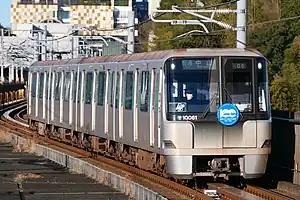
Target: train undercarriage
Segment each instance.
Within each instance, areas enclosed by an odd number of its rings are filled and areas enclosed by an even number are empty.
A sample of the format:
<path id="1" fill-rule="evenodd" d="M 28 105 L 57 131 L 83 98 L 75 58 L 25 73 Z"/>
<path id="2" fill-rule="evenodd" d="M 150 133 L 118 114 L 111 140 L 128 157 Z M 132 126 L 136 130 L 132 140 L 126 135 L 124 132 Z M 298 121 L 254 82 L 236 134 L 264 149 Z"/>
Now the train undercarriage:
<path id="1" fill-rule="evenodd" d="M 29 127 L 33 130 L 37 131 L 39 136 L 45 137 L 70 145 L 87 151 L 91 153 L 91 157 L 95 158 L 99 155 L 104 156 L 140 169 L 148 171 L 160 176 L 171 179 L 179 183 L 197 188 L 206 188 L 208 182 L 216 181 L 227 182 L 238 187 L 243 188 L 245 184 L 245 182 L 243 178 L 239 176 L 228 176 L 230 172 L 235 172 L 237 175 L 238 163 L 233 165 L 236 170 L 232 171 L 232 163 L 238 160 L 235 158 L 215 158 L 211 159 L 200 156 L 195 158 L 195 164 L 197 164 L 194 170 L 199 171 L 203 170 L 208 172 L 195 173 L 195 177 L 191 180 L 177 179 L 168 175 L 165 158 L 161 155 L 156 153 L 150 152 L 103 138 L 99 138 L 95 136 L 84 133 L 74 131 L 49 124 L 45 124 L 41 122 L 35 121 L 29 119 Z"/>

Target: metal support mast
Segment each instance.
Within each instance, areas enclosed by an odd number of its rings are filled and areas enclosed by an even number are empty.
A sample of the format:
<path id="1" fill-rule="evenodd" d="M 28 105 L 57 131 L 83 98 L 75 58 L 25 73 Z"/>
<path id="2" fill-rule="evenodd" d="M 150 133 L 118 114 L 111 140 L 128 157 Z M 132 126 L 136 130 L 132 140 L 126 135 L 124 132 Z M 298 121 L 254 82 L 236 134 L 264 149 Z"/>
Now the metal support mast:
<path id="1" fill-rule="evenodd" d="M 127 48 L 127 53 L 130 54 L 134 53 L 134 45 L 135 27 L 134 29 L 135 20 L 134 11 L 128 11 L 128 38 L 127 43 L 128 41 Z"/>
<path id="2" fill-rule="evenodd" d="M 246 48 L 246 44 L 247 28 L 247 0 L 240 0 L 238 1 L 237 2 L 237 34 L 236 39 L 237 37 L 237 44 L 236 42 L 237 48 Z"/>

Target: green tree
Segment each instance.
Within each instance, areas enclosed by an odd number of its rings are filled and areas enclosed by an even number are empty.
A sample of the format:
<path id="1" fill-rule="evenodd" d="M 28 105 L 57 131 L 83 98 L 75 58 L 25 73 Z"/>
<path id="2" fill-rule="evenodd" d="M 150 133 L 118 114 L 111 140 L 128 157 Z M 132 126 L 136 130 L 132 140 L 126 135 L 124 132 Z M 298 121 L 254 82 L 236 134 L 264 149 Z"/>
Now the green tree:
<path id="1" fill-rule="evenodd" d="M 300 38 L 299 36 L 294 39 L 291 47 L 285 51 L 284 56 L 284 64 L 281 71 L 280 76 L 276 76 L 272 82 L 271 85 L 272 104 L 274 109 L 277 109 L 293 111 L 300 111 Z"/>

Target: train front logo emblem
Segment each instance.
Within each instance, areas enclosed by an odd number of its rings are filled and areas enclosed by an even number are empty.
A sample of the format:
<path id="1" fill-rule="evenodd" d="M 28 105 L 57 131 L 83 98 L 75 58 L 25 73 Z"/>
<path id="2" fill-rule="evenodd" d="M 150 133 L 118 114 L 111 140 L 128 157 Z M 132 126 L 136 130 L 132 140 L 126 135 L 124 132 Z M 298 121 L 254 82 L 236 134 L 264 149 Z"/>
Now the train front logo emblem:
<path id="1" fill-rule="evenodd" d="M 238 122 L 240 114 L 238 109 L 235 105 L 227 103 L 219 107 L 219 108 L 217 112 L 217 118 L 220 123 L 225 126 L 232 126 L 236 124 Z"/>

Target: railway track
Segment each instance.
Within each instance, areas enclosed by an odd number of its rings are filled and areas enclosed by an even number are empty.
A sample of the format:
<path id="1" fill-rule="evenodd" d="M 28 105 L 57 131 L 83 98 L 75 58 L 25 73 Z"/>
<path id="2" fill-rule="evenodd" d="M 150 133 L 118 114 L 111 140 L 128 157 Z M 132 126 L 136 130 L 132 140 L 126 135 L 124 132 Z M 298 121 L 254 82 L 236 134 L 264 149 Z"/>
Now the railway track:
<path id="1" fill-rule="evenodd" d="M 202 200 L 215 199 L 238 200 L 258 200 L 262 199 L 273 200 L 291 200 L 296 199 L 280 193 L 253 186 L 247 185 L 245 189 L 241 190 L 231 186 L 221 183 L 208 183 L 208 190 L 196 190 L 162 177 L 158 176 L 146 171 L 136 168 L 106 157 L 100 156 L 91 158 L 90 152 L 69 145 L 62 141 L 58 141 L 44 137 L 39 136 L 33 131 L 29 129 L 27 122 L 25 118 L 27 110 L 25 102 L 20 102 L 9 107 L 5 111 L 12 109 L 11 111 L 5 113 L 1 118 L 0 125 L 10 130 L 14 130 L 16 134 L 29 140 L 33 140 L 37 143 L 53 148 L 68 154 L 72 154 L 76 156 L 79 156 L 86 161 L 92 164 L 122 176 L 124 176 L 128 179 L 143 185 L 163 195 L 169 199 L 187 199 Z"/>

